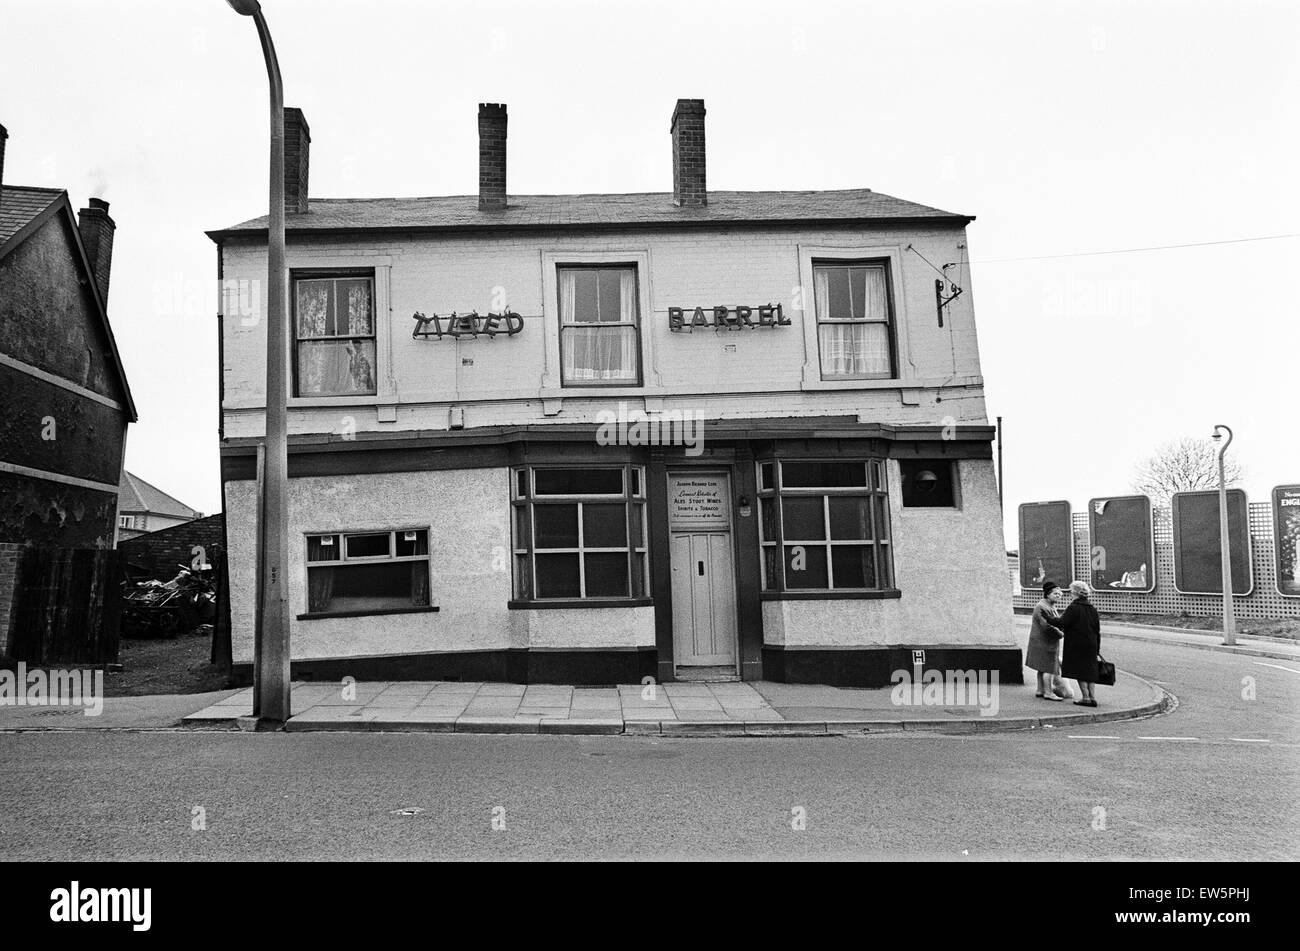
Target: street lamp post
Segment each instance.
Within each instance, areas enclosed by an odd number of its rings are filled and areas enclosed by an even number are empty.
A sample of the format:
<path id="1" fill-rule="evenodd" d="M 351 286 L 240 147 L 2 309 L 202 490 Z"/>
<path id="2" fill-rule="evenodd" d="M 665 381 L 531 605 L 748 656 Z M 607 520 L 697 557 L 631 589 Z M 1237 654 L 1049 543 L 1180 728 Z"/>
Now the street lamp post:
<path id="1" fill-rule="evenodd" d="M 285 306 L 284 110 L 282 81 L 274 46 L 258 0 L 226 0 L 238 14 L 253 17 L 261 44 L 270 83 L 270 184 L 268 230 L 267 356 L 265 418 L 265 443 L 259 533 L 258 592 L 254 666 L 254 718 L 269 724 L 283 724 L 290 716 L 290 673 L 289 618 L 285 576 L 288 557 L 287 481 L 287 352 Z"/>
<path id="2" fill-rule="evenodd" d="M 1218 454 L 1219 496 L 1222 585 L 1223 589 L 1223 623 L 1224 645 L 1236 645 L 1231 568 L 1230 542 L 1224 456 L 1233 436 L 1231 429 L 1225 425 L 1220 424 L 1215 426 L 1212 440 L 1221 443 Z M 1221 430 L 1227 432 L 1227 440 L 1223 442 Z"/>

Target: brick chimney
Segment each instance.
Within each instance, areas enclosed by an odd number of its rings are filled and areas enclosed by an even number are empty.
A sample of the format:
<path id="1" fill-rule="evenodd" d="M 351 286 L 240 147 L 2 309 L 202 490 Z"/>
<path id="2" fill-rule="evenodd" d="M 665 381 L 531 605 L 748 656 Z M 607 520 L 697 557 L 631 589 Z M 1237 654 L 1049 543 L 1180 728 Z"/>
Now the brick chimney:
<path id="1" fill-rule="evenodd" d="M 101 300 L 107 305 L 115 223 L 108 213 L 109 203 L 99 198 L 90 198 L 88 206 L 78 212 L 78 224 L 81 240 L 100 293 Z"/>
<path id="2" fill-rule="evenodd" d="M 507 205 L 506 177 L 507 145 L 507 108 L 505 104 L 480 103 L 478 115 L 479 143 L 479 209 L 486 211 L 504 210 Z"/>
<path id="3" fill-rule="evenodd" d="M 672 136 L 673 162 L 674 204 L 684 207 L 698 207 L 707 205 L 705 148 L 705 108 L 703 99 L 679 99 L 674 110 L 670 131 Z"/>
<path id="4" fill-rule="evenodd" d="M 285 140 L 285 214 L 306 213 L 309 209 L 308 187 L 310 135 L 309 127 L 302 111 L 294 107 L 285 107 L 284 112 Z"/>

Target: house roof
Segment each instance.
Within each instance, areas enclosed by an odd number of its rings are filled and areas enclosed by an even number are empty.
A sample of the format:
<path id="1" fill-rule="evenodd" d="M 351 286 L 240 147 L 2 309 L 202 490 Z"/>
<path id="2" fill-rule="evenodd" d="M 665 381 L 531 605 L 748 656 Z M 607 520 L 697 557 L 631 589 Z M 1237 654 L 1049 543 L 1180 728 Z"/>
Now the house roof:
<path id="1" fill-rule="evenodd" d="M 137 476 L 123 469 L 119 492 L 119 513 L 145 512 L 187 519 L 201 517 L 202 513 L 189 507 Z"/>
<path id="2" fill-rule="evenodd" d="M 56 202 L 65 193 L 59 189 L 4 185 L 0 189 L 0 248 L 4 248 L 7 243 L 26 227 L 31 224 Z"/>
<path id="3" fill-rule="evenodd" d="M 353 232 L 417 232 L 449 230 L 599 228 L 733 224 L 916 221 L 965 225 L 974 217 L 949 212 L 864 189 L 824 191 L 710 191 L 705 207 L 676 207 L 669 193 L 546 195 L 510 195 L 505 210 L 479 211 L 477 196 L 357 199 L 311 199 L 308 212 L 287 215 L 286 230 L 289 234 L 323 234 Z M 208 233 L 214 241 L 266 232 L 268 219 L 264 216 Z"/>
<path id="4" fill-rule="evenodd" d="M 77 220 L 65 190 L 0 183 L 0 259 L 4 258 L 51 219 L 61 217 L 69 232 L 75 258 L 85 277 L 106 337 L 112 359 L 125 399 L 124 404 L 129 422 L 136 422 L 138 415 L 96 277 L 87 257 L 81 238 Z"/>

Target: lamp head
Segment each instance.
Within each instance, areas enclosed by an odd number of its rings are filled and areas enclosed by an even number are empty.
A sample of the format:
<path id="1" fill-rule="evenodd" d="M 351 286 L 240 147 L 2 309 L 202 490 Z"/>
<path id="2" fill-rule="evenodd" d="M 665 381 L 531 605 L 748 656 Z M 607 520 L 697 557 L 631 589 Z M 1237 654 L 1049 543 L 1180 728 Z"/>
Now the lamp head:
<path id="1" fill-rule="evenodd" d="M 243 16 L 252 16 L 260 10 L 260 5 L 258 0 L 227 0 L 227 2 L 233 10 Z"/>

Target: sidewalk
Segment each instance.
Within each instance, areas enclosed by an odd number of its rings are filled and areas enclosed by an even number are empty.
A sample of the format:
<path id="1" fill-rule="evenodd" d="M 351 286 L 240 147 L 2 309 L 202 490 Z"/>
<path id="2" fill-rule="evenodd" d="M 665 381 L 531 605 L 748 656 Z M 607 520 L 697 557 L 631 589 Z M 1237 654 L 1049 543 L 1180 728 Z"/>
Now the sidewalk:
<path id="1" fill-rule="evenodd" d="M 1032 672 L 1026 671 L 1026 685 L 1001 685 L 994 695 L 997 711 L 985 716 L 977 705 L 894 705 L 892 688 L 854 689 L 761 682 L 750 683 L 627 685 L 609 688 L 455 682 L 362 682 L 346 688 L 339 684 L 301 683 L 293 685 L 287 731 L 332 731 L 659 735 L 663 736 L 836 735 L 887 732 L 973 732 L 1032 729 L 1148 716 L 1168 710 L 1173 699 L 1156 685 L 1121 671 L 1114 688 L 1099 688 L 1102 707 L 1091 709 L 1034 698 Z M 194 728 L 251 727 L 252 688 L 231 693 L 216 703 L 184 717 L 181 725 Z"/>
<path id="2" fill-rule="evenodd" d="M 1206 650 L 1238 654 L 1244 656 L 1300 661 L 1300 644 L 1279 639 L 1237 635 L 1238 646 L 1224 646 L 1222 633 L 1145 625 L 1117 623 L 1102 619 L 1102 638 L 1113 637 Z M 1015 614 L 1016 621 L 1020 628 L 1027 632 L 1030 622 L 1030 615 Z"/>

